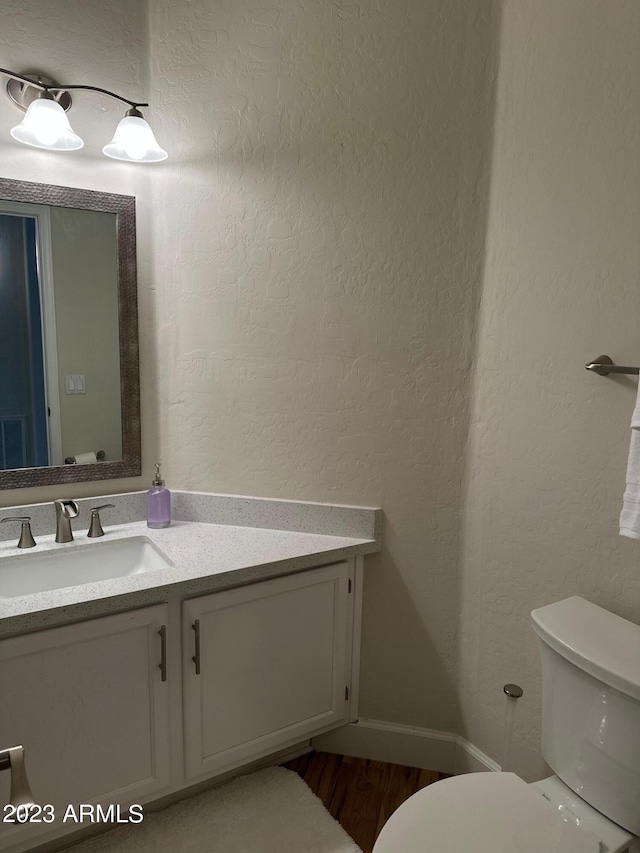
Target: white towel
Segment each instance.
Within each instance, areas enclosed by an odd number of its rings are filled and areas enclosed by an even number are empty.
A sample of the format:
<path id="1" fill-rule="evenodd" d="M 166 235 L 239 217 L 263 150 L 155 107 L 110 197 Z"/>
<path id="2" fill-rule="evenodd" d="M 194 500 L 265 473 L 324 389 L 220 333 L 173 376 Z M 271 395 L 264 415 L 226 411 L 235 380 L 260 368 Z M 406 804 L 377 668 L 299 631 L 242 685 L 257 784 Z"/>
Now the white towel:
<path id="1" fill-rule="evenodd" d="M 626 489 L 623 499 L 623 507 L 620 517 L 620 534 L 635 539 L 640 539 L 640 383 L 639 383 L 636 403 L 631 422 L 631 438 L 626 479 Z"/>

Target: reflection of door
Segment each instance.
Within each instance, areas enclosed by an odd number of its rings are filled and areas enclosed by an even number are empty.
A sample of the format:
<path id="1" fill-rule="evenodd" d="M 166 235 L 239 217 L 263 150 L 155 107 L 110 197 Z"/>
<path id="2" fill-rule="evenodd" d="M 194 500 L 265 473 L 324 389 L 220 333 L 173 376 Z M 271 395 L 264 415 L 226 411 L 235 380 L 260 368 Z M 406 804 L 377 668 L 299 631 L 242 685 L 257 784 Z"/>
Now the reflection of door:
<path id="1" fill-rule="evenodd" d="M 47 339 L 55 341 L 55 330 L 45 328 L 53 318 L 53 290 L 46 260 L 50 253 L 47 237 L 47 211 L 36 208 L 35 216 L 32 207 L 28 215 L 23 215 L 19 205 L 3 202 L 0 208 L 0 470 L 62 463 L 59 433 L 59 412 L 57 386 L 50 395 L 47 386 L 47 367 L 51 369 L 46 350 Z"/>

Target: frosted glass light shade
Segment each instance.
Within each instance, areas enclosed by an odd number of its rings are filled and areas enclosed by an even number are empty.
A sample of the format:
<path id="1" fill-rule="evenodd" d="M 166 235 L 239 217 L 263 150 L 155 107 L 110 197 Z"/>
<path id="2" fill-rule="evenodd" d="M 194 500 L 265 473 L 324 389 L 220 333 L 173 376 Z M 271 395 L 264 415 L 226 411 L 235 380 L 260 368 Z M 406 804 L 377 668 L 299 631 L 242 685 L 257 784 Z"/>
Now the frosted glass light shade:
<path id="1" fill-rule="evenodd" d="M 38 98 L 30 104 L 21 123 L 10 130 L 11 136 L 18 141 L 28 145 L 49 150 L 67 151 L 81 149 L 84 145 L 83 140 L 73 131 L 63 108 L 59 103 L 52 99 Z"/>
<path id="2" fill-rule="evenodd" d="M 167 159 L 168 155 L 166 151 L 160 147 L 156 140 L 152 130 L 148 123 L 143 118 L 136 116 L 125 116 L 118 124 L 112 141 L 103 147 L 103 153 L 107 156 L 117 159 L 132 162 L 158 162 Z"/>

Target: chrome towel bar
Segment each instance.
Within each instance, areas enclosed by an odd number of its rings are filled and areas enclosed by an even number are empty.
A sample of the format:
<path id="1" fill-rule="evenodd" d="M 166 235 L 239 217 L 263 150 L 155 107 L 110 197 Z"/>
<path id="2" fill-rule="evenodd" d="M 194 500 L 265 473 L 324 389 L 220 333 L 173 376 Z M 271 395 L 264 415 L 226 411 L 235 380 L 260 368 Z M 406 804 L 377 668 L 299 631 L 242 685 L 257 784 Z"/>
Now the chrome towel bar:
<path id="1" fill-rule="evenodd" d="M 610 373 L 625 374 L 629 374 L 640 375 L 640 367 L 623 366 L 615 365 L 610 357 L 606 355 L 602 355 L 585 365 L 586 369 L 604 377 Z"/>

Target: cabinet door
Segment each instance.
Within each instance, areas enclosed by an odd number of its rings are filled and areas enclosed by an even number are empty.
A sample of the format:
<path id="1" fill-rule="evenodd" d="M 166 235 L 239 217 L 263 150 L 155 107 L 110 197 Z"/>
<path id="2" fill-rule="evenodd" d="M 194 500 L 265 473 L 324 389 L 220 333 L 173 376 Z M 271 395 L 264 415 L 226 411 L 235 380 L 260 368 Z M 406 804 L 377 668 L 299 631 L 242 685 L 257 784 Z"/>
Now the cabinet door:
<path id="1" fill-rule="evenodd" d="M 347 653 L 350 622 L 349 565 L 345 562 L 190 600 L 183 603 L 184 692 L 186 777 L 190 779 L 226 770 L 283 748 L 346 721 Z"/>
<path id="2" fill-rule="evenodd" d="M 23 744 L 30 784 L 37 804 L 53 804 L 60 819 L 67 804 L 96 803 L 125 805 L 169 785 L 168 683 L 162 681 L 161 661 L 162 641 L 158 631 L 167 624 L 168 607 L 160 605 L 0 641 L 0 748 Z M 23 849 L 24 840 L 40 833 L 51 834 L 61 822 L 55 824 L 16 828 L 0 823 L 0 848 Z M 9 772 L 0 773 L 0 804 L 9 802 Z M 79 829 L 71 823 L 65 823 L 66 832 Z"/>

